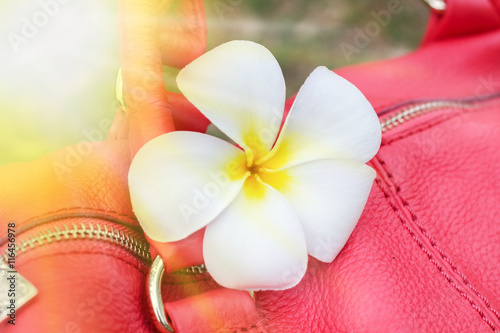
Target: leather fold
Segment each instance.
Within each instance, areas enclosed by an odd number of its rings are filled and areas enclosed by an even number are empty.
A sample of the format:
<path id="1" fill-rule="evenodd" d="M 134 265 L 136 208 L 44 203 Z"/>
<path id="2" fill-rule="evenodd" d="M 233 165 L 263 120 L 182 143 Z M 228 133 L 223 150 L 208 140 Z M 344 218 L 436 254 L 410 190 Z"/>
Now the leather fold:
<path id="1" fill-rule="evenodd" d="M 175 333 L 191 333 L 222 332 L 226 330 L 233 332 L 264 332 L 262 328 L 259 324 L 260 318 L 257 309 L 253 300 L 248 292 L 244 291 L 225 289 L 218 289 L 201 294 L 173 302 L 164 303 L 166 314 Z"/>
<path id="2" fill-rule="evenodd" d="M 205 229 L 203 228 L 184 239 L 176 242 L 163 243 L 153 240 L 145 235 L 150 245 L 150 250 L 152 258 L 154 258 L 158 255 L 162 258 L 164 265 L 165 273 L 171 273 L 192 266 L 200 265 L 204 263 L 203 254 L 203 240 Z"/>

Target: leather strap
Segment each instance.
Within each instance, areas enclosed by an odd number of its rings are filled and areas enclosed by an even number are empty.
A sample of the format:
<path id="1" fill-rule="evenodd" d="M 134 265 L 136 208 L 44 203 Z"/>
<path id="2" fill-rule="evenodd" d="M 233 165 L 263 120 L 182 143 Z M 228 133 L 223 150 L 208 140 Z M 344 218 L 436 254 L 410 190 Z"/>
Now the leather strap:
<path id="1" fill-rule="evenodd" d="M 462 36 L 486 32 L 498 29 L 500 29 L 500 0 L 448 0 L 446 3 L 446 10 L 442 13 L 433 12 L 430 18 L 426 33 L 423 40 L 423 44 L 426 44 L 441 40 Z"/>

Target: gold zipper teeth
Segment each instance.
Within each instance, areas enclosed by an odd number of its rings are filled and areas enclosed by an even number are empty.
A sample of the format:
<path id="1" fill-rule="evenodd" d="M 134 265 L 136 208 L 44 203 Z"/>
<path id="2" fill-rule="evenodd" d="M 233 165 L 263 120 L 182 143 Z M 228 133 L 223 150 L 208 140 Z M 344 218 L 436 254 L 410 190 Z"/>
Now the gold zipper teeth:
<path id="1" fill-rule="evenodd" d="M 202 274 L 207 272 L 206 266 L 204 264 L 200 264 L 202 265 L 193 266 L 179 270 L 178 272 L 186 274 Z"/>
<path id="2" fill-rule="evenodd" d="M 140 240 L 136 237 L 129 235 L 124 231 L 103 225 L 90 223 L 86 224 L 82 223 L 78 225 L 73 223 L 71 229 L 66 224 L 63 229 L 57 226 L 52 229 L 49 228 L 43 231 L 39 231 L 37 235 L 30 235 L 29 238 L 22 239 L 18 242 L 15 253 L 16 257 L 20 253 L 24 253 L 29 250 L 48 244 L 50 244 L 54 241 L 58 242 L 69 240 L 75 240 L 94 239 L 119 245 L 144 261 L 150 262 L 152 260 L 149 250 L 149 244 Z M 178 273 L 189 274 L 202 274 L 207 272 L 206 266 L 202 263 L 201 265 L 193 266 L 179 270 Z M 8 262 L 10 252 L 6 249 L 2 258 L 6 262 Z"/>
<path id="3" fill-rule="evenodd" d="M 452 101 L 434 101 L 432 102 L 424 103 L 410 106 L 399 111 L 388 118 L 384 118 L 381 122 L 381 128 L 382 132 L 385 132 L 396 127 L 401 124 L 416 117 L 439 109 L 448 108 L 458 107 L 463 108 L 469 108 L 475 105 L 472 103 Z"/>
<path id="4" fill-rule="evenodd" d="M 52 243 L 54 241 L 58 242 L 68 240 L 74 240 L 95 239 L 119 245 L 144 261 L 151 261 L 151 257 L 149 251 L 149 246 L 144 242 L 133 236 L 129 235 L 123 231 L 118 229 L 104 225 L 88 223 L 88 224 L 81 223 L 78 225 L 73 223 L 71 229 L 66 224 L 63 229 L 56 226 L 52 229 L 48 228 L 45 232 L 39 231 L 37 235 L 32 235 L 28 238 L 22 239 L 17 243 L 16 252 L 16 258 L 18 254 L 43 245 Z M 3 256 L 3 260 L 7 262 L 9 258 L 9 252 L 7 248 Z"/>

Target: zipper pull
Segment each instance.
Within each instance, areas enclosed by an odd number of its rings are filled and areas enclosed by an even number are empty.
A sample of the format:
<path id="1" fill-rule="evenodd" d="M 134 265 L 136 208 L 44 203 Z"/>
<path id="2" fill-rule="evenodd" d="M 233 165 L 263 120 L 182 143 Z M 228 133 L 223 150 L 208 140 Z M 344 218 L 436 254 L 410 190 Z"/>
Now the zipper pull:
<path id="1" fill-rule="evenodd" d="M 0 260 L 0 323 L 7 322 L 14 325 L 19 309 L 36 296 L 39 291 L 30 282 L 15 270 L 13 265 Z"/>

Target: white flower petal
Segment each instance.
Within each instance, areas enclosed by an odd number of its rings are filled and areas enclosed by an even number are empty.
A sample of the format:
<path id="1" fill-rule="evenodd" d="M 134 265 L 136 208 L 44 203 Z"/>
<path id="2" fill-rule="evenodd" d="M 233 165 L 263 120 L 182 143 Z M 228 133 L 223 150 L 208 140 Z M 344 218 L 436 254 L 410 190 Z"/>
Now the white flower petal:
<path id="1" fill-rule="evenodd" d="M 204 134 L 192 132 L 172 132 L 153 139 L 140 149 L 133 161 L 129 173 L 129 185 L 133 209 L 147 235 L 155 241 L 166 242 L 177 241 L 184 238 L 208 224 L 233 200 L 242 187 L 246 170 L 242 170 L 246 161 L 244 152 L 236 147 L 220 139 Z"/>
<path id="2" fill-rule="evenodd" d="M 181 71 L 177 78 L 178 87 L 189 101 L 195 105 L 210 121 L 233 140 L 244 148 L 250 148 L 258 155 L 262 155 L 270 150 L 276 139 L 281 123 L 283 115 L 285 98 L 285 84 L 282 72 L 275 58 L 264 46 L 248 41 L 233 41 L 218 46 L 195 60 Z"/>
<path id="3" fill-rule="evenodd" d="M 247 181 L 255 184 L 245 183 L 244 188 L 226 210 L 207 226 L 204 239 L 204 256 L 206 265 L 209 272 L 218 283 L 229 288 L 247 290 L 280 290 L 293 287 L 301 280 L 305 272 L 307 264 L 307 252 L 303 233 L 297 217 L 282 196 L 267 185 L 256 182 L 252 176 Z M 258 188 L 252 191 L 251 187 Z"/>
<path id="4" fill-rule="evenodd" d="M 277 168 L 322 158 L 353 159 L 363 163 L 369 161 L 379 149 L 381 141 L 381 132 L 379 120 L 371 105 L 357 88 L 346 80 L 324 67 L 319 67 L 313 71 L 299 91 L 274 150 L 276 154 L 265 165 L 271 168 Z"/>
<path id="5" fill-rule="evenodd" d="M 285 169 L 281 171 L 261 175 L 263 181 L 277 189 L 290 204 L 298 216 L 303 228 L 307 243 L 308 253 L 312 256 L 324 262 L 331 262 L 342 249 L 357 223 L 366 203 L 376 172 L 370 167 L 355 161 L 335 160 L 317 160 Z"/>

